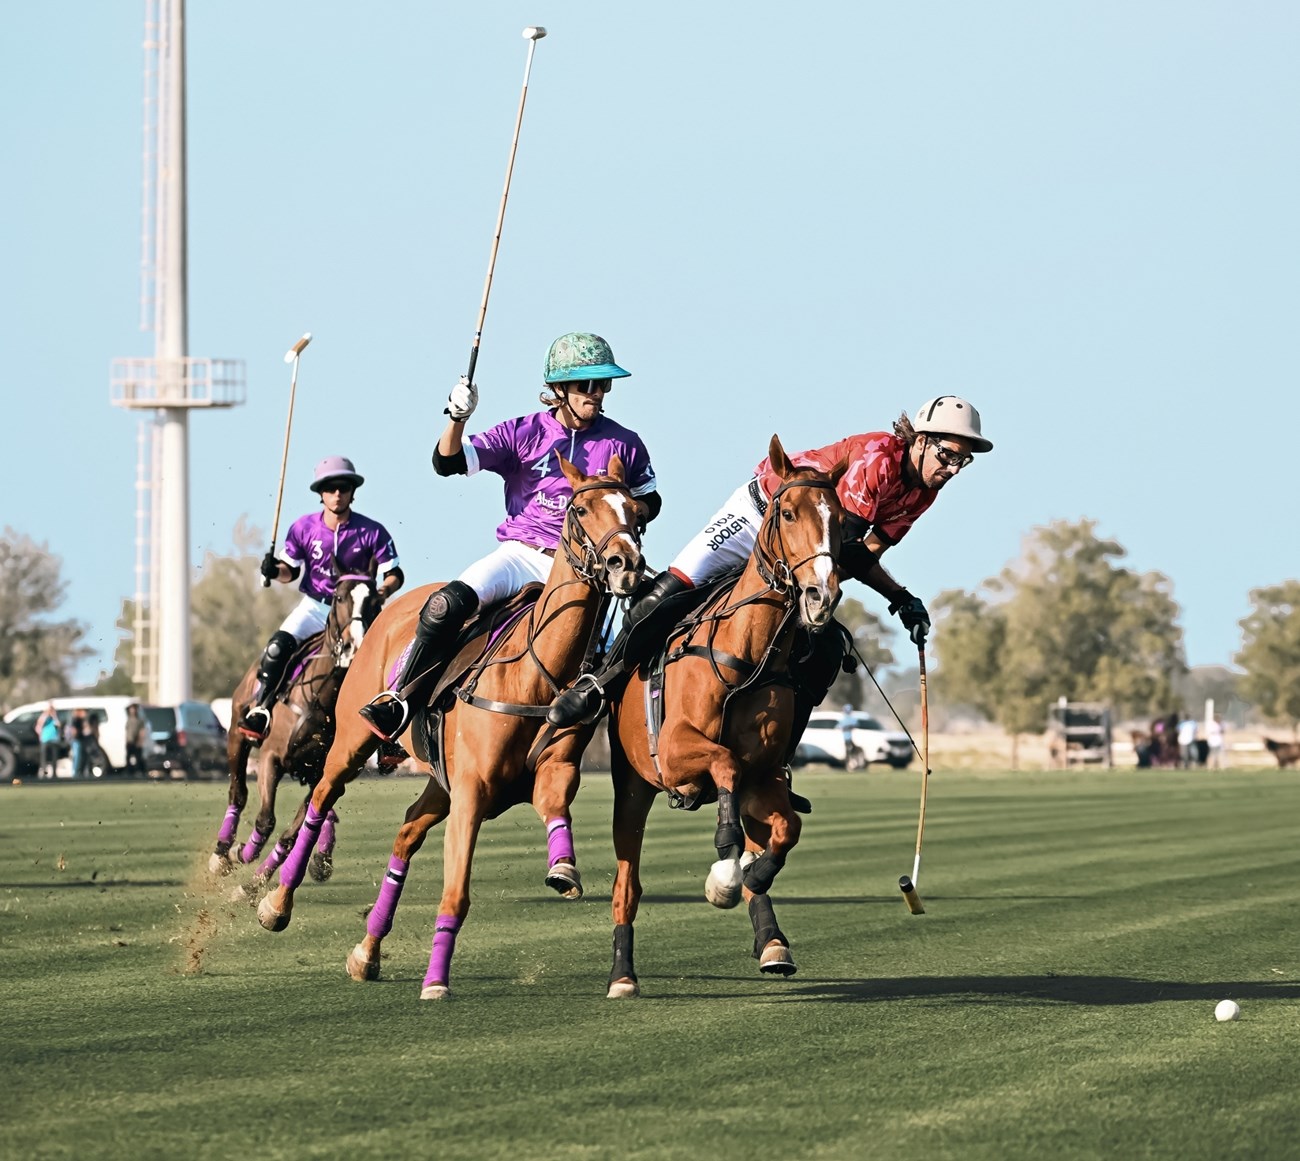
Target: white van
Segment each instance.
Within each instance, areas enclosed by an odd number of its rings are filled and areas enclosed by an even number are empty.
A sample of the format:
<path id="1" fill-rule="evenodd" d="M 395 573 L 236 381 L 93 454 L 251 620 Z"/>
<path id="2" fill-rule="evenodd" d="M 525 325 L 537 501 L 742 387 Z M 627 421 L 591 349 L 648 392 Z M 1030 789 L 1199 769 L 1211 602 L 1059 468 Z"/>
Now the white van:
<path id="1" fill-rule="evenodd" d="M 140 698 L 129 696 L 101 696 L 86 695 L 50 699 L 64 727 L 76 709 L 83 709 L 98 718 L 100 746 L 110 765 L 109 769 L 91 768 L 92 777 L 122 773 L 126 765 L 125 741 L 126 707 L 132 704 L 143 704 Z M 20 706 L 5 715 L 4 722 L 20 730 L 33 728 L 36 720 L 45 709 L 48 702 L 42 701 Z M 69 760 L 62 759 L 59 765 L 59 777 L 71 777 Z"/>

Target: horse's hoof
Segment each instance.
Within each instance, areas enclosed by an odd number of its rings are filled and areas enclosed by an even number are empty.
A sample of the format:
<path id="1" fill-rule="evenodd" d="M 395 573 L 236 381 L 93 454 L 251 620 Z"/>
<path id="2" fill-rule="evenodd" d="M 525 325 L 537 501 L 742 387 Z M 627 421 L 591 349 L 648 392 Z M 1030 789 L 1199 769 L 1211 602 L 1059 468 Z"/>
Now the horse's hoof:
<path id="1" fill-rule="evenodd" d="M 742 874 L 739 859 L 721 859 L 712 864 L 705 886 L 705 896 L 708 902 L 721 909 L 732 909 L 741 901 Z"/>
<path id="2" fill-rule="evenodd" d="M 378 959 L 372 961 L 367 958 L 365 950 L 362 944 L 358 943 L 347 957 L 346 967 L 349 977 L 358 982 L 366 982 L 378 979 L 380 974 L 380 964 Z"/>
<path id="3" fill-rule="evenodd" d="M 209 857 L 208 870 L 212 875 L 227 876 L 233 871 L 234 866 L 228 854 L 220 854 L 214 853 Z"/>
<path id="4" fill-rule="evenodd" d="M 560 893 L 563 898 L 574 900 L 580 899 L 583 895 L 583 890 L 580 873 L 574 864 L 559 861 L 548 870 L 544 884 Z"/>
<path id="5" fill-rule="evenodd" d="M 760 956 L 759 969 L 761 973 L 788 976 L 794 975 L 798 968 L 792 958 L 789 947 L 775 940 L 766 946 Z"/>
<path id="6" fill-rule="evenodd" d="M 282 931 L 289 925 L 291 917 L 291 905 L 284 911 L 278 910 L 273 903 L 271 895 L 266 895 L 258 906 L 257 915 L 260 925 L 269 931 L 276 932 Z"/>
<path id="7" fill-rule="evenodd" d="M 637 981 L 625 978 L 610 983 L 606 998 L 614 999 L 633 998 L 639 997 L 640 993 L 639 985 Z"/>
<path id="8" fill-rule="evenodd" d="M 308 864 L 308 874 L 315 882 L 325 882 L 332 876 L 333 870 L 332 855 L 317 851 L 313 854 Z"/>
<path id="9" fill-rule="evenodd" d="M 424 986 L 421 991 L 420 1000 L 443 1000 L 451 998 L 451 991 L 448 985 L 437 983 Z"/>

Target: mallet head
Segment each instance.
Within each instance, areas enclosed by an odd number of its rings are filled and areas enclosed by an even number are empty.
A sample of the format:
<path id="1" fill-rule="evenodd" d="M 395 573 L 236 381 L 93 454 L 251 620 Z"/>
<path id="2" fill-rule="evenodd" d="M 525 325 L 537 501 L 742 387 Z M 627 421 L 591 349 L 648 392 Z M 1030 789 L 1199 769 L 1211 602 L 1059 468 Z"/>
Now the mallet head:
<path id="1" fill-rule="evenodd" d="M 910 913 L 917 915 L 924 914 L 924 908 L 917 892 L 909 876 L 905 875 L 899 878 L 899 887 Z"/>
<path id="2" fill-rule="evenodd" d="M 529 26 L 523 30 L 522 35 L 525 39 L 536 41 L 544 38 L 547 34 L 546 28 L 541 26 Z"/>
<path id="3" fill-rule="evenodd" d="M 292 363 L 301 353 L 310 342 L 312 337 L 310 332 L 304 334 L 284 356 L 285 363 Z"/>

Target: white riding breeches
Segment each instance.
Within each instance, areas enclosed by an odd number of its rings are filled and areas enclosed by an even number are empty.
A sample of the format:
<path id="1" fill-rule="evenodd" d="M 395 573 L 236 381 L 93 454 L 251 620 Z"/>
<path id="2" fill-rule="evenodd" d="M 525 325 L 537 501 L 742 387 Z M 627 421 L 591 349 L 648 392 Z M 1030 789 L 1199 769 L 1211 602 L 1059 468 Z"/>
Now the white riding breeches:
<path id="1" fill-rule="evenodd" d="M 763 519 L 750 492 L 750 482 L 738 488 L 702 530 L 691 539 L 670 564 L 670 569 L 686 577 L 697 585 L 708 581 L 728 570 L 745 564 L 753 548 Z"/>
<path id="2" fill-rule="evenodd" d="M 553 558 L 538 548 L 516 541 L 505 541 L 500 544 L 495 551 L 467 567 L 457 579 L 474 590 L 483 606 L 514 596 L 530 583 L 547 581 L 553 564 Z"/>
<path id="3" fill-rule="evenodd" d="M 328 620 L 330 609 L 329 604 L 304 595 L 281 624 L 280 630 L 290 634 L 300 642 L 324 630 Z"/>

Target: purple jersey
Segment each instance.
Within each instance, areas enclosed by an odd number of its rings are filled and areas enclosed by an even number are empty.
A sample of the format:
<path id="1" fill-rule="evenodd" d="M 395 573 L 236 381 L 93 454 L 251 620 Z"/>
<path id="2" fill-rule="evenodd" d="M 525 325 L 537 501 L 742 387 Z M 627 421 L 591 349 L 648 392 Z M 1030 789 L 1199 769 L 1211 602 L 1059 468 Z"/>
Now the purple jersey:
<path id="1" fill-rule="evenodd" d="M 394 543 L 388 531 L 376 521 L 352 510 L 345 523 L 332 530 L 325 523 L 323 510 L 299 517 L 289 529 L 280 558 L 293 567 L 302 569 L 299 590 L 313 599 L 329 602 L 333 597 L 336 578 L 347 574 L 368 574 L 374 562 L 377 576 L 381 576 L 399 563 Z"/>
<path id="2" fill-rule="evenodd" d="M 561 469 L 557 452 L 589 476 L 606 473 L 612 456 L 617 455 L 623 462 L 626 481 L 634 497 L 657 491 L 657 483 L 647 450 L 637 434 L 601 414 L 588 430 L 577 431 L 564 427 L 548 410 L 506 421 L 480 434 L 473 435 L 463 443 L 468 475 L 484 469 L 503 476 L 507 518 L 496 530 L 500 541 L 515 540 L 551 549 L 559 547 L 564 514 L 573 492 Z"/>

